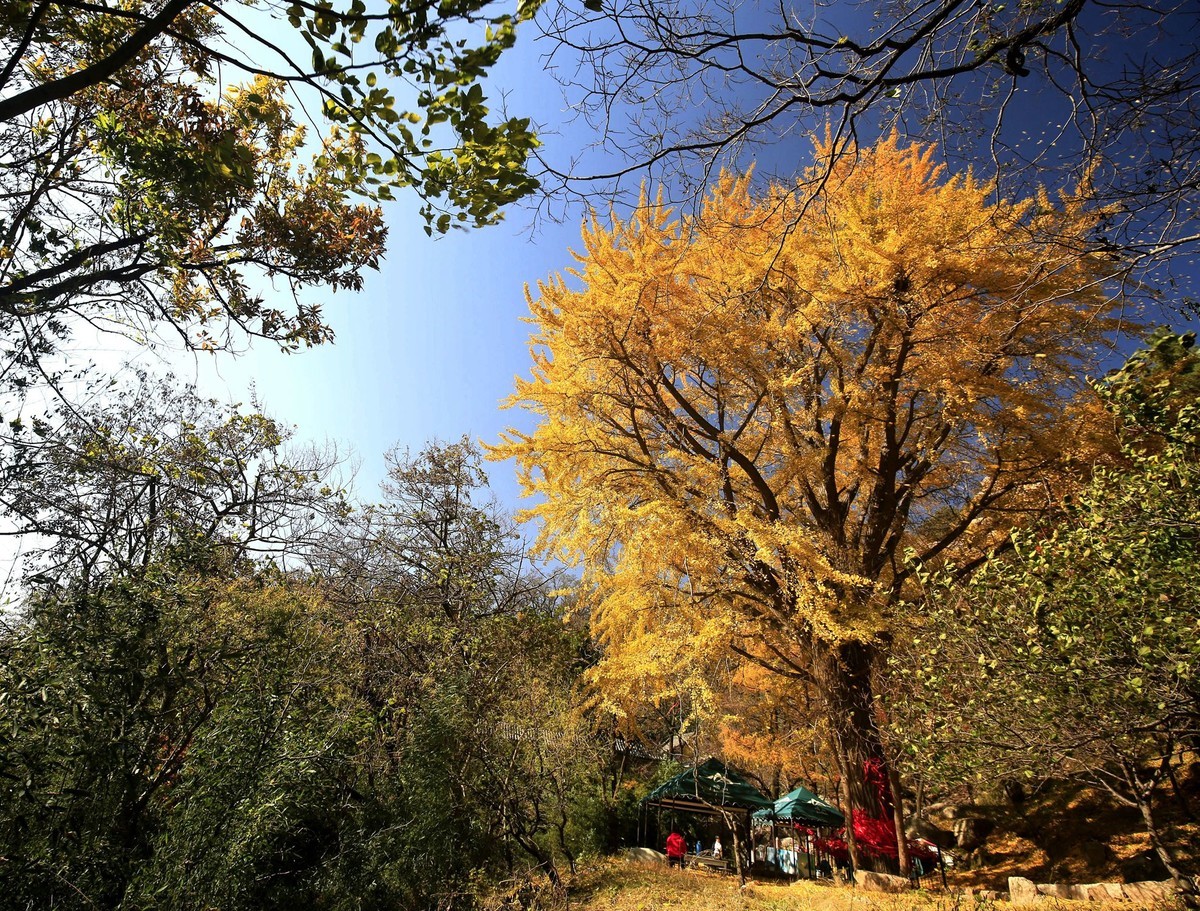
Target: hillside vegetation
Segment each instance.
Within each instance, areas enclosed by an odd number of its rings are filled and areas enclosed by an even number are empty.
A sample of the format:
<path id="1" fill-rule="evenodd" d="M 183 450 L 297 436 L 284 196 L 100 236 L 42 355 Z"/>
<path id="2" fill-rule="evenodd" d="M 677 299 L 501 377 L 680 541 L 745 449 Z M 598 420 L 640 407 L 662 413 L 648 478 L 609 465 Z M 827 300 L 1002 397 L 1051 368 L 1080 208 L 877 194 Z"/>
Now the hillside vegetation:
<path id="1" fill-rule="evenodd" d="M 996 827 L 978 848 L 964 854 L 959 869 L 949 872 L 951 886 L 1005 890 L 1009 876 L 1023 876 L 1039 882 L 1079 883 L 1160 880 L 1168 878 L 1156 856 L 1136 810 L 1118 805 L 1101 792 L 1067 782 L 1045 786 L 1018 805 L 980 804 L 967 812 L 994 820 Z M 1165 794 L 1157 810 L 1170 825 L 1164 827 L 1166 842 L 1179 857 L 1192 858 L 1200 839 L 1200 822 L 1188 818 L 1182 802 L 1192 809 L 1200 795 L 1200 763 L 1191 763 L 1181 776 L 1183 800 Z M 947 829 L 953 824 L 942 817 L 934 821 Z"/>

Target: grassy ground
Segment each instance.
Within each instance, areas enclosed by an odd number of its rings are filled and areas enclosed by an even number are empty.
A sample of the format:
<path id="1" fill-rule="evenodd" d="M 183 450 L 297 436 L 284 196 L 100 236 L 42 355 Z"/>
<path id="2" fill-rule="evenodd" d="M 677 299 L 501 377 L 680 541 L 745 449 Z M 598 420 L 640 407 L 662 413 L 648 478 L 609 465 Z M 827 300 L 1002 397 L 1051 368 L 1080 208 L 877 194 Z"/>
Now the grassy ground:
<path id="1" fill-rule="evenodd" d="M 526 892 L 496 898 L 493 911 L 661 911 L 1010 911 L 1008 902 L 981 901 L 956 889 L 945 892 L 914 891 L 897 895 L 864 892 L 853 888 L 802 881 L 789 884 L 752 881 L 742 888 L 735 877 L 693 870 L 679 871 L 614 859 L 594 863 L 570 880 L 565 896 Z M 1038 906 L 1039 911 L 1153 911 L 1130 903 L 1084 903 L 1049 900 Z"/>
<path id="2" fill-rule="evenodd" d="M 568 896 L 572 911 L 710 911 L 872 911 L 934 911 L 929 894 L 919 893 L 896 895 L 857 892 L 853 889 L 804 881 L 788 884 L 750 881 L 743 889 L 733 876 L 689 870 L 669 870 L 618 861 L 613 861 L 582 873 L 569 889 Z M 945 905 L 943 911 L 958 911 Z"/>

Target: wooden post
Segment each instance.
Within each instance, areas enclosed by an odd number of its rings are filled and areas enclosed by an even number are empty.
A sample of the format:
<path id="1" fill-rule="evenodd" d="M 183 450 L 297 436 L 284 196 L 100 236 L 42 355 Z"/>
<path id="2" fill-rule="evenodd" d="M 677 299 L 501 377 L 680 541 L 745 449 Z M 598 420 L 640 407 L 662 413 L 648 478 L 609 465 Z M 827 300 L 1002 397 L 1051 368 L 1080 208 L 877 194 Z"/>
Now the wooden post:
<path id="1" fill-rule="evenodd" d="M 772 840 L 775 853 L 774 858 L 776 866 L 781 867 L 780 856 L 780 840 L 778 836 L 778 830 L 777 821 L 772 817 L 771 824 Z"/>
<path id="2" fill-rule="evenodd" d="M 900 781 L 898 772 L 893 763 L 888 763 L 888 786 L 892 793 L 893 803 L 893 823 L 895 827 L 898 855 L 898 863 L 900 875 L 906 877 L 911 875 L 911 860 L 908 849 Z"/>

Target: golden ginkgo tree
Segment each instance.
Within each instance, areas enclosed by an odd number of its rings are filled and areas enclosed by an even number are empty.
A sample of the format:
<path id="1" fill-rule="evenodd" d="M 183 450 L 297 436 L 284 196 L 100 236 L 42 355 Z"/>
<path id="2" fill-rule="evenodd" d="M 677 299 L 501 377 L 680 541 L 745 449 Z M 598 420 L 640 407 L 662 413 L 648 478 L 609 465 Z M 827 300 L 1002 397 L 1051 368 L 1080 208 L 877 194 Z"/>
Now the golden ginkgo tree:
<path id="1" fill-rule="evenodd" d="M 593 626 L 606 651 L 595 678 L 618 708 L 622 699 L 653 699 L 688 666 L 730 650 L 806 680 L 824 703 L 848 802 L 860 822 L 888 816 L 887 774 L 871 677 L 893 634 L 891 610 L 916 564 L 952 559 L 964 567 L 1001 543 L 1015 524 L 1055 503 L 1065 479 L 1094 458 L 1104 433 L 1088 403 L 1085 375 L 1125 316 L 1111 279 L 1120 264 L 1086 249 L 1095 218 L 1068 194 L 1007 201 L 970 175 L 949 175 L 927 148 L 902 145 L 893 138 L 836 162 L 818 148 L 825 189 L 814 199 L 780 185 L 756 196 L 746 178 L 724 175 L 695 214 L 682 217 L 648 198 L 629 218 L 587 224 L 577 268 L 539 284 L 531 294 L 533 371 L 510 400 L 539 416 L 533 431 L 510 430 L 494 454 L 516 459 L 546 551 L 579 566 Z"/>

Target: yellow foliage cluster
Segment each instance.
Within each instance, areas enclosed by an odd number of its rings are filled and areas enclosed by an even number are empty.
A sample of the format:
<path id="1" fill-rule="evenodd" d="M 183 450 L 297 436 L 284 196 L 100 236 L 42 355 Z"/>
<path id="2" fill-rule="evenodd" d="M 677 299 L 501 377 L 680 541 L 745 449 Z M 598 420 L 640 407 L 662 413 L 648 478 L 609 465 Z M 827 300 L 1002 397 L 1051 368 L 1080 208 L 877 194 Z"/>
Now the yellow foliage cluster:
<path id="1" fill-rule="evenodd" d="M 758 779 L 775 785 L 773 792 L 781 793 L 798 784 L 814 787 L 819 793 L 833 795 L 837 789 L 835 760 L 828 747 L 822 717 L 823 707 L 808 687 L 797 686 L 795 680 L 771 672 L 756 664 L 744 662 L 728 680 L 720 713 L 715 719 L 720 755 L 731 765 L 756 775 Z"/>
<path id="2" fill-rule="evenodd" d="M 970 175 L 949 175 L 929 150 L 889 138 L 853 157 L 835 159 L 821 146 L 814 174 L 826 182 L 815 199 L 781 185 L 756 196 L 748 178 L 724 174 L 695 214 L 686 217 L 647 197 L 631 216 L 586 225 L 576 268 L 541 283 L 531 292 L 533 372 L 510 400 L 540 417 L 533 432 L 509 431 L 493 455 L 516 458 L 525 491 L 537 497 L 543 550 L 582 569 L 585 604 L 607 656 L 596 677 L 617 702 L 656 696 L 731 645 L 773 655 L 812 643 L 875 642 L 889 634 L 889 609 L 911 571 L 904 558 L 971 560 L 1051 500 L 1067 469 L 1093 459 L 1080 441 L 1098 439 L 1083 377 L 1120 323 L 1122 302 L 1112 283 L 1120 264 L 1085 249 L 1096 218 L 1071 197 L 1007 201 Z"/>

